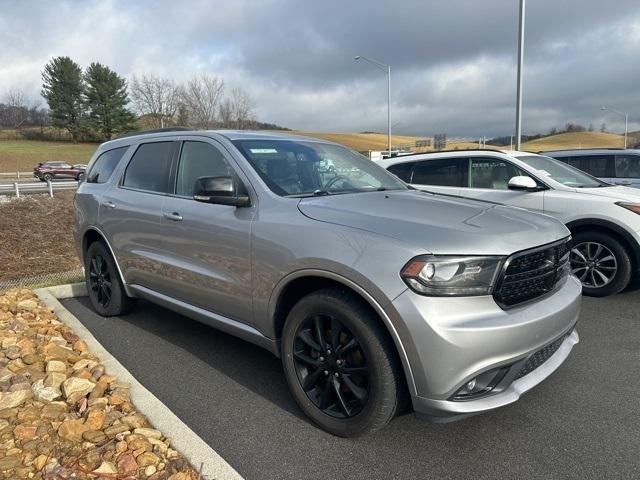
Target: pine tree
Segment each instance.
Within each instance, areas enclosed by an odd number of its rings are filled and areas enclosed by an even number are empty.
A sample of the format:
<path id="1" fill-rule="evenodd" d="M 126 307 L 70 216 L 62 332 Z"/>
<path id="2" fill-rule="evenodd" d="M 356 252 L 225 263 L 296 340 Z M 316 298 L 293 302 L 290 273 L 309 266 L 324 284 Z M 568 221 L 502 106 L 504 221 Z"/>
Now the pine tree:
<path id="1" fill-rule="evenodd" d="M 91 63 L 84 76 L 86 84 L 85 101 L 88 112 L 90 126 L 101 138 L 107 140 L 117 133 L 134 129 L 134 115 L 125 107 L 129 102 L 126 81 L 110 68 L 99 63 Z"/>
<path id="2" fill-rule="evenodd" d="M 54 57 L 45 67 L 42 73 L 43 87 L 41 94 L 47 101 L 53 126 L 67 130 L 75 143 L 81 135 L 84 112 L 83 94 L 84 90 L 83 77 L 81 67 L 68 57 Z"/>

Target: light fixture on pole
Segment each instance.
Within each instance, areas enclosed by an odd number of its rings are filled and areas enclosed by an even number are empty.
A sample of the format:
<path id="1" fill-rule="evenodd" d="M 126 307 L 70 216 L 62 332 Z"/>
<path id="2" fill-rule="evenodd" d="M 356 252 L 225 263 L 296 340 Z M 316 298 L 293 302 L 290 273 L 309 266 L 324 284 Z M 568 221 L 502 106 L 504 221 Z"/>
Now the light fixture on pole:
<path id="1" fill-rule="evenodd" d="M 387 72 L 388 80 L 388 96 L 387 122 L 388 144 L 388 152 L 389 158 L 391 155 L 391 119 L 390 114 L 391 92 L 391 69 L 390 65 L 387 65 L 372 59 L 362 56 L 358 55 L 353 58 L 357 61 L 361 59 L 366 61 L 370 63 L 380 69 Z"/>
<path id="2" fill-rule="evenodd" d="M 524 40 L 525 38 L 525 0 L 520 0 L 519 23 L 518 51 L 517 70 L 517 90 L 516 113 L 516 151 L 521 149 L 522 123 L 522 101 L 523 79 Z"/>
<path id="3" fill-rule="evenodd" d="M 616 114 L 623 116 L 625 119 L 625 125 L 624 144 L 624 149 L 627 149 L 628 124 L 628 113 L 621 112 L 604 106 L 600 108 L 603 111 L 609 111 Z"/>

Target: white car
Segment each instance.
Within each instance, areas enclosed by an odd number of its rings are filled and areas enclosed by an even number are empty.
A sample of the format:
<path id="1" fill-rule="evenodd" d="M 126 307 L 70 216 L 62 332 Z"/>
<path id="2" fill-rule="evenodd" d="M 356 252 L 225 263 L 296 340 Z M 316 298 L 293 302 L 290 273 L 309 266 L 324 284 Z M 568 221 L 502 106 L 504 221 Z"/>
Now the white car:
<path id="1" fill-rule="evenodd" d="M 378 163 L 415 188 L 431 192 L 466 197 L 524 208 L 550 215 L 562 221 L 572 232 L 571 264 L 573 273 L 581 280 L 585 295 L 604 296 L 617 293 L 624 289 L 635 275 L 640 264 L 640 191 L 634 188 L 611 185 L 550 157 L 525 152 L 490 150 L 474 150 L 431 153 L 382 160 Z"/>

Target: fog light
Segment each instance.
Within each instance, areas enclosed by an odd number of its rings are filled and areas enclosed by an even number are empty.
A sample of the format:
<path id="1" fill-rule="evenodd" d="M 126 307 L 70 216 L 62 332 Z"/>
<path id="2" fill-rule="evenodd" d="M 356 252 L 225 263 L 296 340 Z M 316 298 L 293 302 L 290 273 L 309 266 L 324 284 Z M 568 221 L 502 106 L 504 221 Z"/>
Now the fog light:
<path id="1" fill-rule="evenodd" d="M 502 367 L 500 368 L 491 370 L 479 375 L 468 382 L 453 395 L 452 400 L 467 400 L 491 392 L 504 377 L 509 369 L 509 367 Z"/>

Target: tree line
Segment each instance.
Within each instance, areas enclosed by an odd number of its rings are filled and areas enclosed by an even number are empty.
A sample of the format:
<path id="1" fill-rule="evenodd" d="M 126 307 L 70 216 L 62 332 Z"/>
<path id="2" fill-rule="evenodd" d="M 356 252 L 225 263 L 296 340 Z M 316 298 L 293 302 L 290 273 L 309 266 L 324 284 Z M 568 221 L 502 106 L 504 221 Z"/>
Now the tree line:
<path id="1" fill-rule="evenodd" d="M 275 125 L 256 122 L 254 101 L 247 91 L 237 87 L 227 90 L 224 81 L 218 76 L 207 74 L 196 75 L 183 84 L 164 77 L 152 75 L 133 76 L 130 83 L 109 67 L 97 62 L 91 63 L 85 70 L 68 56 L 51 58 L 42 71 L 42 96 L 48 105 L 48 109 L 36 104 L 31 105 L 21 90 L 11 90 L 0 100 L 0 127 L 19 129 L 37 126 L 51 126 L 66 131 L 74 142 L 88 140 L 108 140 L 121 133 L 143 128 L 163 128 L 177 126 L 196 128 L 233 128 L 237 129 L 279 127 Z"/>

